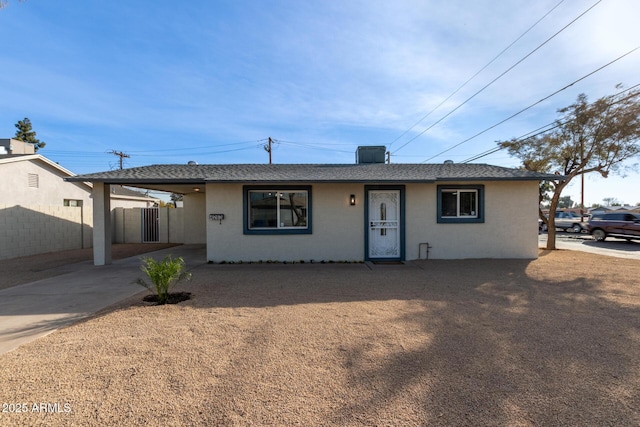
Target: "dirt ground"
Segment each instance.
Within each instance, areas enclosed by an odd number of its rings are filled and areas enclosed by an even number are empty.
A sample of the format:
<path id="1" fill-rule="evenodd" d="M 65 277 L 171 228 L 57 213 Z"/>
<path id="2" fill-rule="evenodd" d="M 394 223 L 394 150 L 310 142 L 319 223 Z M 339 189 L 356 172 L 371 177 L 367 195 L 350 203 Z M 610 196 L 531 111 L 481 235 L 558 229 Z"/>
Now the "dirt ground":
<path id="1" fill-rule="evenodd" d="M 82 262 L 91 262 L 93 258 L 93 252 L 92 248 L 54 252 L 4 260 L 0 260 L 0 289 L 4 289 L 15 285 L 27 283 L 68 272 L 65 267 L 71 264 Z M 175 244 L 151 243 L 141 243 L 137 244 L 112 244 L 112 258 L 116 260 L 138 255 L 175 246 Z"/>
<path id="2" fill-rule="evenodd" d="M 569 251 L 542 251 L 538 260 L 432 260 L 404 265 L 369 266 L 361 264 L 329 265 L 203 265 L 193 270 L 193 280 L 177 289 L 192 292 L 194 298 L 176 305 L 147 306 L 138 295 L 97 315 L 0 356 L 0 425 L 95 426 L 113 425 L 184 426 L 295 426 L 640 426 L 640 261 Z"/>

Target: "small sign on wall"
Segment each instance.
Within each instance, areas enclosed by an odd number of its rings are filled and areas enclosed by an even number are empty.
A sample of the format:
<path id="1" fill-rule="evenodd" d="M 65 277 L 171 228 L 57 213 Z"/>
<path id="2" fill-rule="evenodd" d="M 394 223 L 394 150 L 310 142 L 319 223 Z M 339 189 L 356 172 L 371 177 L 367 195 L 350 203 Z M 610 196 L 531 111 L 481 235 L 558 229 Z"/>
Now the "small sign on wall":
<path id="1" fill-rule="evenodd" d="M 209 214 L 209 220 L 215 221 L 219 221 L 220 225 L 223 219 L 224 221 L 225 216 L 224 214 L 218 213 L 211 213 L 213 214 Z"/>

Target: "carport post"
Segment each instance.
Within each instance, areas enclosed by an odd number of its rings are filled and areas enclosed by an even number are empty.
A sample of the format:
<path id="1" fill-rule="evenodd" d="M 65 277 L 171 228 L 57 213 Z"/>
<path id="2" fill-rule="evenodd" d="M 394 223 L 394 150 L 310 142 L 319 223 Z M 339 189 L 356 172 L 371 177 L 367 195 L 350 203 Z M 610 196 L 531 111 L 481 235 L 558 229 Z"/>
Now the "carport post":
<path id="1" fill-rule="evenodd" d="M 94 265 L 98 266 L 103 265 L 111 264 L 112 260 L 111 243 L 111 226 L 110 203 L 110 185 L 100 182 L 93 182 L 93 243 Z"/>

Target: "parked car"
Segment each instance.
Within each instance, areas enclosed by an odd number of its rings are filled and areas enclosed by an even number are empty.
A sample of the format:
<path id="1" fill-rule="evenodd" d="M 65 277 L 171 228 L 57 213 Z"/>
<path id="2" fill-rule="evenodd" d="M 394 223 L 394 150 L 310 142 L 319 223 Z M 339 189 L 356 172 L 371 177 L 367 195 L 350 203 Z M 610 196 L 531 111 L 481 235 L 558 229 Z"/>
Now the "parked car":
<path id="1" fill-rule="evenodd" d="M 636 239 L 640 239 L 640 215 L 632 213 L 624 213 L 617 212 L 613 213 L 607 213 L 595 215 L 588 221 L 587 226 L 588 231 L 596 241 L 604 241 L 608 236 L 619 237 L 627 240 Z"/>
<path id="2" fill-rule="evenodd" d="M 572 231 L 576 233 L 579 233 L 586 229 L 586 225 L 583 221 L 581 216 L 576 214 L 572 212 L 556 211 L 554 216 L 555 220 L 555 225 L 556 229 L 561 229 L 564 231 Z M 541 219 L 539 219 L 539 230 L 545 231 L 547 228 Z"/>

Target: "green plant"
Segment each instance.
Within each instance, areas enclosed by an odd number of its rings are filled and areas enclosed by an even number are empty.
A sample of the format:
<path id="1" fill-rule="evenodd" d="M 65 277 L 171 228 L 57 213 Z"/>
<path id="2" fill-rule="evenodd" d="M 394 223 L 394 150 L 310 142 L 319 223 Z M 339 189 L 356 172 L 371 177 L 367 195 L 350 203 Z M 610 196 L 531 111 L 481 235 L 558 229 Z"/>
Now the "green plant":
<path id="1" fill-rule="evenodd" d="M 173 259 L 171 255 L 167 255 L 162 261 L 157 261 L 150 257 L 145 257 L 141 258 L 142 262 L 141 270 L 146 274 L 151 282 L 151 284 L 140 278 L 135 282 L 146 288 L 151 292 L 155 292 L 158 298 L 158 304 L 164 304 L 168 301 L 170 289 L 176 284 L 182 280 L 191 280 L 191 273 L 185 271 L 185 263 L 182 257 Z"/>

